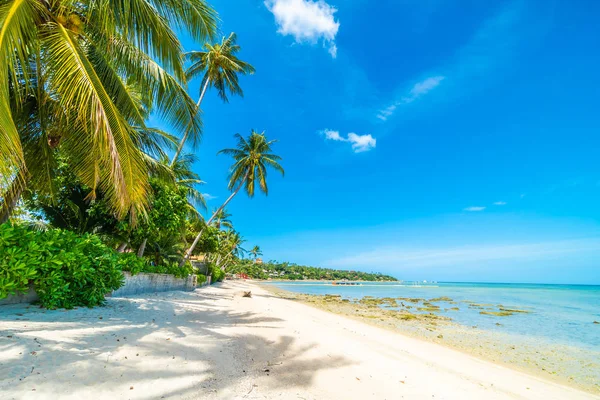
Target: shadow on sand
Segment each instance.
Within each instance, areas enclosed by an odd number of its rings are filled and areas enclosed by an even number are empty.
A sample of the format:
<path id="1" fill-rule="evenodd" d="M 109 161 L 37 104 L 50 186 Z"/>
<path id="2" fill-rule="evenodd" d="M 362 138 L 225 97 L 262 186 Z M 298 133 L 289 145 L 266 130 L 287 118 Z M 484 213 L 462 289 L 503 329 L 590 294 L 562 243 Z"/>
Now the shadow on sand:
<path id="1" fill-rule="evenodd" d="M 311 352 L 315 345 L 298 346 L 294 337 L 285 334 L 277 335 L 275 340 L 269 340 L 259 333 L 269 330 L 282 329 L 282 319 L 262 316 L 251 312 L 232 312 L 230 307 L 223 306 L 221 294 L 207 293 L 199 290 L 193 293 L 175 292 L 167 294 L 108 299 L 107 306 L 93 309 L 46 310 L 33 306 L 17 305 L 0 307 L 0 391 L 16 398 L 35 389 L 37 395 L 63 394 L 77 397 L 78 393 L 98 393 L 97 398 L 205 398 L 229 392 L 238 397 L 241 386 L 251 391 L 255 382 L 268 379 L 271 388 L 308 387 L 319 370 L 339 368 L 351 364 L 346 358 Z M 247 334 L 255 329 L 258 334 Z"/>

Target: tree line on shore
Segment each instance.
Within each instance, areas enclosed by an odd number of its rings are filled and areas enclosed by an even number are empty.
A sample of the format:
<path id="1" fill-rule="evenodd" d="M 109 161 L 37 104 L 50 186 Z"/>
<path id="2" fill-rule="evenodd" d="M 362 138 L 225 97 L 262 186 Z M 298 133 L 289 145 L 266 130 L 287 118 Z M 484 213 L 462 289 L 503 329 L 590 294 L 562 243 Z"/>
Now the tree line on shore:
<path id="1" fill-rule="evenodd" d="M 360 281 L 397 281 L 397 279 L 391 276 L 379 273 L 369 273 L 360 271 L 344 270 L 339 270 L 299 265 L 293 263 L 273 261 L 258 263 L 249 259 L 245 259 L 238 262 L 231 266 L 227 272 L 234 274 L 240 274 L 247 275 L 250 279 L 268 280 L 266 279 L 297 280 L 328 280 L 335 281 L 339 280 Z"/>

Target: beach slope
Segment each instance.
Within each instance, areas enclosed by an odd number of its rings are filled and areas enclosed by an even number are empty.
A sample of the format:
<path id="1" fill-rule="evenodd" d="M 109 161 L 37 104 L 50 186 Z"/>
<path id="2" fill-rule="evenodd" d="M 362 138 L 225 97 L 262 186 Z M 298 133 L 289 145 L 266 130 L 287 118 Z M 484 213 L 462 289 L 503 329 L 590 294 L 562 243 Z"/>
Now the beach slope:
<path id="1" fill-rule="evenodd" d="M 227 282 L 190 293 L 176 292 L 109 300 L 107 306 L 102 308 L 46 311 L 33 306 L 18 305 L 0 307 L 0 392 L 3 399 L 81 398 L 134 399 L 428 399 L 520 399 L 569 400 L 600 399 L 595 396 L 553 383 L 479 359 L 439 345 L 407 337 L 280 297 L 247 282 Z M 252 298 L 241 297 L 244 290 L 252 290 Z"/>

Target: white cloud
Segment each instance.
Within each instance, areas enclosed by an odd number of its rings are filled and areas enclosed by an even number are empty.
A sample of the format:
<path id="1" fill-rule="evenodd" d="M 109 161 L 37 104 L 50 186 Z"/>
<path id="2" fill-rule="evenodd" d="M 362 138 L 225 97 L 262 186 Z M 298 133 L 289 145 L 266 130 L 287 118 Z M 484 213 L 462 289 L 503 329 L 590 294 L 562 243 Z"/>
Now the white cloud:
<path id="1" fill-rule="evenodd" d="M 483 211 L 487 208 L 486 207 L 478 206 L 472 206 L 464 209 L 464 211 L 475 212 Z"/>
<path id="2" fill-rule="evenodd" d="M 410 97 L 411 101 L 412 101 L 421 96 L 426 94 L 437 87 L 445 78 L 444 76 L 437 76 L 433 77 L 430 77 L 421 82 L 416 83 L 413 87 L 410 92 Z"/>
<path id="3" fill-rule="evenodd" d="M 340 135 L 339 131 L 329 130 L 331 129 L 326 129 L 319 132 L 320 134 L 324 135 L 327 140 L 339 141 L 351 143 L 351 147 L 355 153 L 365 152 L 370 150 L 376 147 L 376 140 L 371 134 L 359 135 L 355 133 L 348 133 L 347 139 Z"/>
<path id="4" fill-rule="evenodd" d="M 218 198 L 218 196 L 214 196 L 208 193 L 202 193 L 203 196 L 206 201 L 208 201 L 213 200 Z"/>
<path id="5" fill-rule="evenodd" d="M 497 206 L 502 206 L 507 204 L 506 202 L 502 201 L 499 201 L 492 203 Z"/>
<path id="6" fill-rule="evenodd" d="M 340 136 L 339 131 L 335 131 L 326 129 L 321 132 L 325 135 L 325 136 L 327 139 L 337 141 L 345 141 L 347 140 Z"/>
<path id="7" fill-rule="evenodd" d="M 440 83 L 446 78 L 443 76 L 433 76 L 416 83 L 410 90 L 407 96 L 402 97 L 400 100 L 383 109 L 378 112 L 377 117 L 381 120 L 386 121 L 394 112 L 398 106 L 411 103 L 428 93 L 440 85 Z"/>
<path id="8" fill-rule="evenodd" d="M 348 133 L 348 139 L 352 144 L 352 148 L 355 153 L 363 152 L 367 151 L 376 147 L 376 139 L 369 134 L 363 135 L 358 135 L 354 133 Z"/>
<path id="9" fill-rule="evenodd" d="M 337 48 L 335 40 L 340 24 L 334 19 L 334 15 L 337 9 L 328 4 L 323 0 L 314 1 L 308 0 L 265 0 L 264 4 L 275 17 L 278 28 L 278 33 L 293 36 L 298 43 L 302 43 L 306 42 L 316 44 L 319 40 L 323 40 L 324 45 L 332 57 L 335 58 L 337 54 Z"/>

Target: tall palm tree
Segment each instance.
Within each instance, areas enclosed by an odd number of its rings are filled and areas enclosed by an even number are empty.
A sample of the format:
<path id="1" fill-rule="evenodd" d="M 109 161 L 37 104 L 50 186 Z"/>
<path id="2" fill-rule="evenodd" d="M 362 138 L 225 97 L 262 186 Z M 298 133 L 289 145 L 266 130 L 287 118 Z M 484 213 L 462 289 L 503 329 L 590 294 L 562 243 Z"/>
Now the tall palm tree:
<path id="1" fill-rule="evenodd" d="M 232 230 L 233 228 L 233 224 L 230 218 L 231 214 L 225 209 L 222 209 L 218 212 L 215 211 L 215 216 L 213 220 L 214 225 L 217 229 L 221 230 L 220 229 L 224 228 Z"/>
<path id="2" fill-rule="evenodd" d="M 223 37 L 221 42 L 213 45 L 207 43 L 204 46 L 206 51 L 193 51 L 186 54 L 192 64 L 187 71 L 188 80 L 202 74 L 201 90 L 199 99 L 196 104 L 199 110 L 206 92 L 209 87 L 216 87 L 219 96 L 224 102 L 228 102 L 227 91 L 234 95 L 238 95 L 243 96 L 243 91 L 239 85 L 238 74 L 242 75 L 253 74 L 255 70 L 253 66 L 239 59 L 236 55 L 241 49 L 237 43 L 237 37 L 235 33 L 231 33 L 228 37 Z M 187 129 L 171 162 L 175 163 L 179 156 L 188 138 L 189 132 Z"/>
<path id="3" fill-rule="evenodd" d="M 226 233 L 223 249 L 226 253 L 222 256 L 220 255 L 216 262 L 216 266 L 224 270 L 226 267 L 228 262 L 233 258 L 242 258 L 246 251 L 242 246 L 243 243 L 246 242 L 238 232 L 231 230 Z"/>
<path id="4" fill-rule="evenodd" d="M 249 253 L 254 259 L 255 260 L 260 256 L 263 254 L 259 246 L 257 245 L 256 244 L 249 252 Z"/>
<path id="5" fill-rule="evenodd" d="M 247 195 L 251 198 L 254 196 L 256 183 L 265 195 L 268 195 L 267 176 L 267 167 L 275 169 L 284 175 L 284 169 L 279 163 L 282 159 L 280 156 L 273 154 L 271 148 L 275 140 L 269 141 L 266 138 L 264 132 L 260 134 L 253 130 L 247 140 L 239 134 L 234 135 L 238 142 L 236 148 L 225 149 L 218 152 L 218 154 L 224 154 L 232 156 L 235 162 L 231 167 L 228 188 L 232 193 L 210 218 L 207 222 L 209 226 L 218 213 L 225 208 L 230 201 L 237 195 L 242 188 L 245 188 Z M 202 234 L 201 229 L 179 265 L 183 266 L 192 253 Z"/>
<path id="6" fill-rule="evenodd" d="M 145 209 L 148 189 L 147 168 L 139 143 L 144 141 L 146 116 L 153 110 L 176 129 L 185 129 L 196 137 L 201 133 L 201 122 L 196 105 L 186 92 L 186 77 L 183 66 L 182 46 L 175 33 L 175 29 L 187 30 L 195 40 L 203 41 L 213 36 L 217 25 L 217 14 L 204 0 L 84 0 L 76 1 L 0 0 L 0 180 L 6 189 L 1 193 L 0 222 L 6 220 L 26 185 L 47 192 L 52 192 L 52 174 L 57 146 L 69 158 L 72 169 L 82 183 L 91 188 L 90 199 L 100 190 L 116 216 L 122 217 L 130 211 Z"/>

